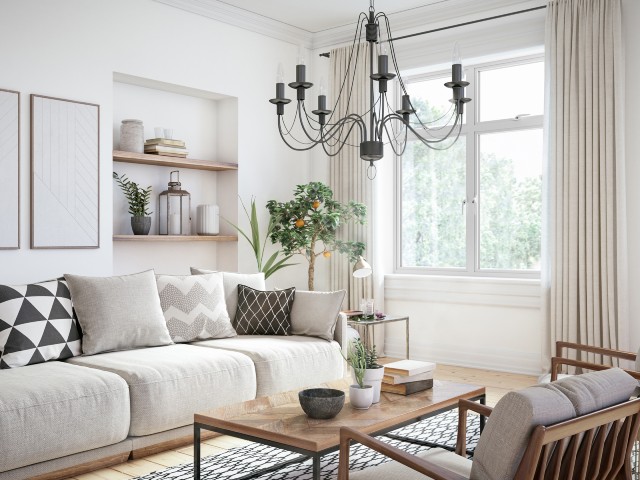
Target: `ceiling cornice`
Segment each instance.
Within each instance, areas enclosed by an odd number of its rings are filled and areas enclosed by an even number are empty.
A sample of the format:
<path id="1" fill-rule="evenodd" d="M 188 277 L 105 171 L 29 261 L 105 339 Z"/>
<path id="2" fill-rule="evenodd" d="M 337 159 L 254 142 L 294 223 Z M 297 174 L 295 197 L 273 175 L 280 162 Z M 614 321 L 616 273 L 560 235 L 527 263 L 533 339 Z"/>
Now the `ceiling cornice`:
<path id="1" fill-rule="evenodd" d="M 307 48 L 313 48 L 313 33 L 284 23 L 216 0 L 154 0 L 154 1 L 215 20 L 296 45 L 302 44 Z"/>
<path id="2" fill-rule="evenodd" d="M 310 49 L 316 49 L 350 43 L 353 39 L 354 28 L 353 23 L 313 33 L 303 29 L 239 8 L 217 0 L 154 0 L 154 1 L 183 10 L 296 45 L 301 44 Z M 426 0 L 424 6 L 388 15 L 395 35 L 400 31 L 404 34 L 417 32 L 425 29 L 427 25 L 431 28 L 453 22 L 458 23 L 475 18 L 543 5 L 546 0 L 448 0 L 431 4 Z M 354 9 L 354 23 L 359 12 Z"/>

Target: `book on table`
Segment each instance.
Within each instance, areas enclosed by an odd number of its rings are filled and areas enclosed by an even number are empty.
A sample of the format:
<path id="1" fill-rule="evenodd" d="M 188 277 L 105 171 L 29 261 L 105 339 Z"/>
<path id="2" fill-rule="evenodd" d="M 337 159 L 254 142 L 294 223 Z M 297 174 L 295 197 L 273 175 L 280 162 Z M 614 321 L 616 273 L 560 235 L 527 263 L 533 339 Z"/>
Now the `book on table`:
<path id="1" fill-rule="evenodd" d="M 385 373 L 382 380 L 383 382 L 388 384 L 395 385 L 402 384 L 410 382 L 428 380 L 433 379 L 433 371 L 424 372 L 414 375 L 401 375 L 387 374 L 385 369 Z"/>
<path id="2" fill-rule="evenodd" d="M 400 384 L 395 384 L 381 383 L 381 391 L 384 392 L 404 395 L 408 395 L 429 389 L 433 387 L 433 379 L 429 379 L 425 380 L 414 381 Z"/>
<path id="3" fill-rule="evenodd" d="M 428 362 L 405 359 L 407 360 L 402 360 L 385 364 L 385 374 L 388 375 L 411 376 L 435 370 L 436 364 L 432 362 Z"/>

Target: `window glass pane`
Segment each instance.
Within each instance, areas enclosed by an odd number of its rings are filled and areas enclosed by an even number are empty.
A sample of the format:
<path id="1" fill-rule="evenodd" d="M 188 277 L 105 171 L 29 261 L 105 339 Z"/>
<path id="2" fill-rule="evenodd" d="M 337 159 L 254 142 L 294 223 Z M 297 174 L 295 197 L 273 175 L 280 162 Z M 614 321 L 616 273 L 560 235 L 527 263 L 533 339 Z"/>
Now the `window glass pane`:
<path id="1" fill-rule="evenodd" d="M 401 226 L 402 248 L 402 266 L 409 267 L 417 266 L 441 268 L 466 266 L 465 239 L 465 217 L 462 211 L 462 201 L 465 197 L 465 168 L 466 142 L 462 136 L 450 149 L 442 151 L 434 151 L 418 141 L 410 142 L 402 158 L 402 222 Z"/>
<path id="2" fill-rule="evenodd" d="M 413 106 L 422 122 L 431 129 L 451 124 L 455 121 L 454 114 L 453 104 L 449 101 L 452 97 L 452 89 L 445 87 L 444 83 L 452 80 L 448 77 L 441 77 L 422 81 L 411 82 L 406 85 Z M 410 118 L 412 123 L 417 122 L 415 115 Z M 414 128 L 422 128 L 419 122 Z M 447 129 L 443 129 L 442 134 L 446 133 Z M 434 130 L 434 134 L 439 133 Z"/>
<path id="3" fill-rule="evenodd" d="M 544 64 L 541 60 L 533 63 L 504 67 L 481 71 L 479 75 L 479 87 L 480 121 L 485 121 L 514 118 L 520 114 L 542 115 L 544 108 Z"/>
<path id="4" fill-rule="evenodd" d="M 480 269 L 507 269 L 512 270 L 529 269 L 540 270 L 542 192 L 542 162 L 543 140 L 542 129 L 531 129 L 480 135 L 480 195 L 479 199 L 480 215 Z"/>

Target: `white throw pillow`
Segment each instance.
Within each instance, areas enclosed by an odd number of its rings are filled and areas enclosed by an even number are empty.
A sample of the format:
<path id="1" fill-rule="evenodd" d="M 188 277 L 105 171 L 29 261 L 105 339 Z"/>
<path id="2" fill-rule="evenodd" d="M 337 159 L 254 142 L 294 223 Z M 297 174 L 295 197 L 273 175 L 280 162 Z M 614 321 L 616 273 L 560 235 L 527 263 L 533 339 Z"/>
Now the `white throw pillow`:
<path id="1" fill-rule="evenodd" d="M 161 307 L 153 269 L 136 274 L 110 277 L 93 277 L 68 274 L 64 275 L 69 287 L 73 304 L 83 333 L 82 342 L 82 350 L 85 355 L 91 355 L 103 352 L 172 344 Z"/>
<path id="2" fill-rule="evenodd" d="M 236 316 L 238 301 L 238 285 L 242 284 L 257 290 L 266 290 L 264 273 L 250 274 L 233 273 L 227 272 L 222 272 L 227 311 L 232 322 L 233 322 Z M 202 269 L 191 267 L 191 275 L 197 275 L 215 273 L 215 271 Z"/>
<path id="3" fill-rule="evenodd" d="M 161 305 L 169 332 L 174 342 L 187 342 L 217 338 L 224 338 L 236 336 L 236 332 L 232 327 L 226 306 L 224 292 L 222 272 L 203 275 L 175 276 L 171 275 L 156 275 L 157 284 Z"/>
<path id="4" fill-rule="evenodd" d="M 305 291 L 297 290 L 295 296 L 290 316 L 291 320 L 291 335 L 298 335 L 315 336 L 330 341 L 333 339 L 338 316 L 346 291 L 342 290 L 331 292 L 327 292 Z"/>

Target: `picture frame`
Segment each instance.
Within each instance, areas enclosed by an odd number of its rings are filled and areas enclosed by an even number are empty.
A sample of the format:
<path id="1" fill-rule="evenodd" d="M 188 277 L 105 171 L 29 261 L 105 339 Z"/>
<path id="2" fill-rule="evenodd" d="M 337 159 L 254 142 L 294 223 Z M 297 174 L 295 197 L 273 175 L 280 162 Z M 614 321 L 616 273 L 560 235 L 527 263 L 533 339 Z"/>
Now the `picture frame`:
<path id="1" fill-rule="evenodd" d="M 20 121 L 21 117 L 20 106 L 20 92 L 6 89 L 0 89 L 0 206 L 0 250 L 20 249 Z"/>
<path id="2" fill-rule="evenodd" d="M 100 248 L 100 105 L 53 97 L 31 94 L 31 249 Z"/>

